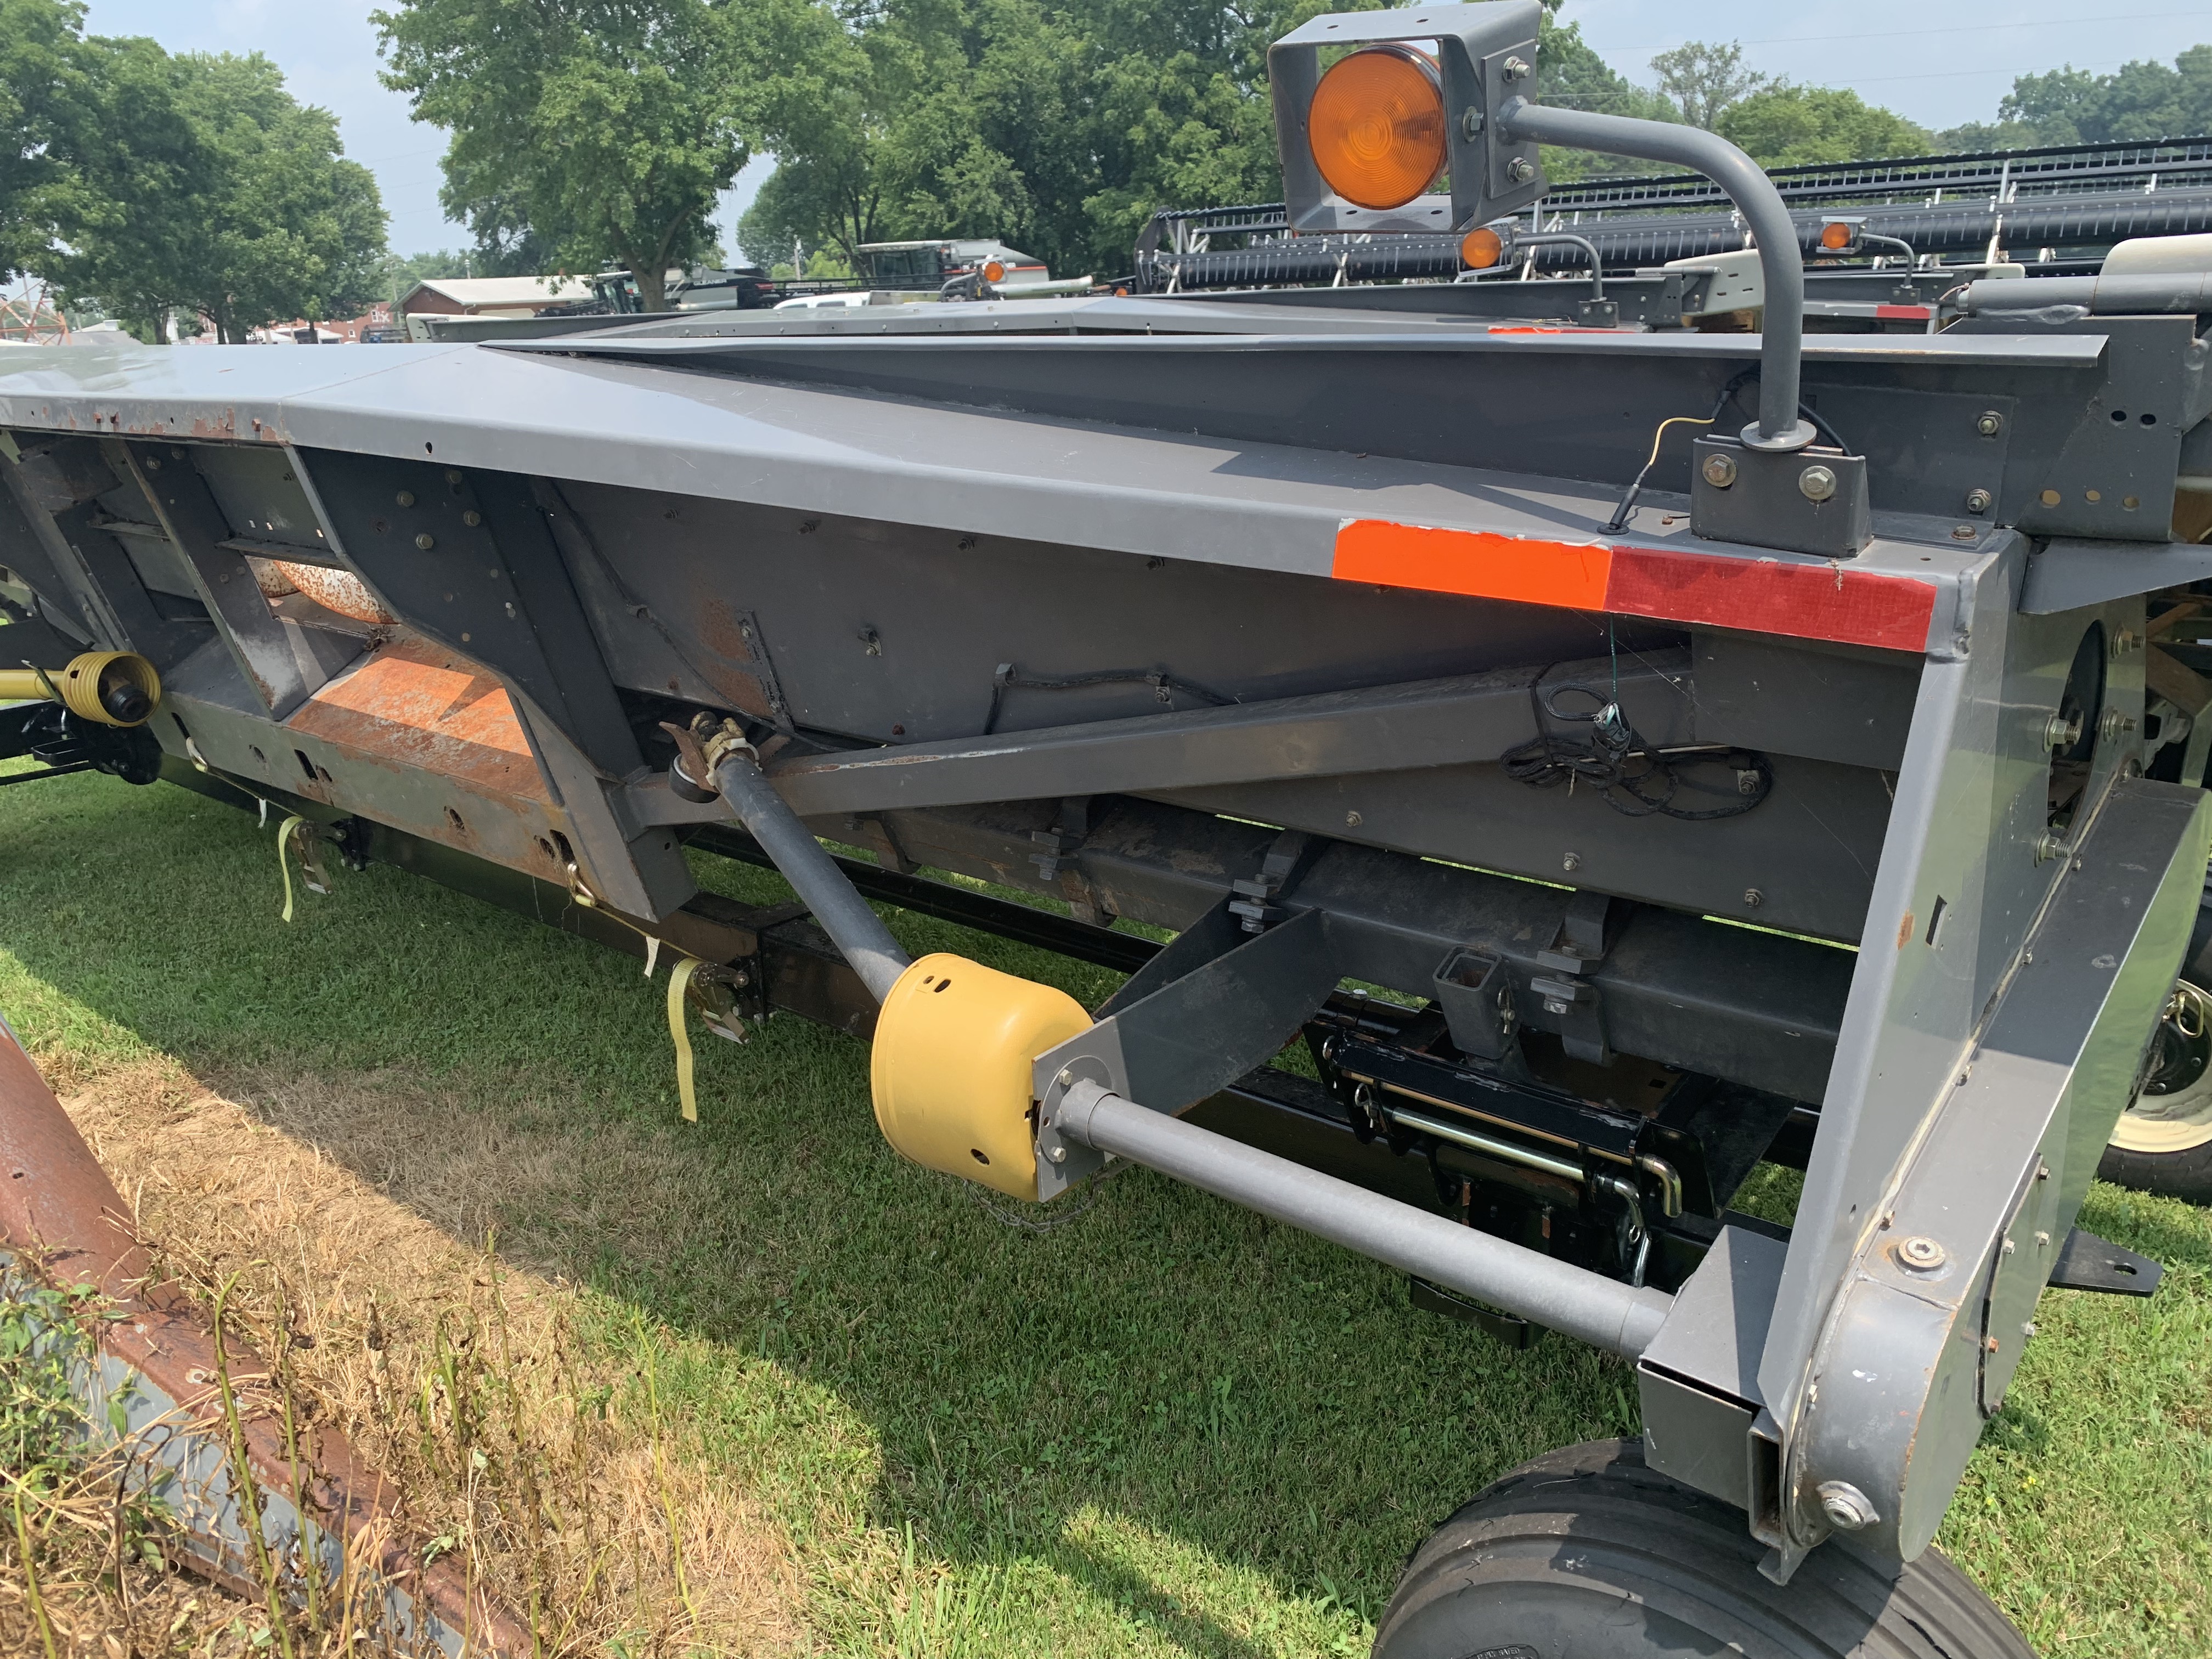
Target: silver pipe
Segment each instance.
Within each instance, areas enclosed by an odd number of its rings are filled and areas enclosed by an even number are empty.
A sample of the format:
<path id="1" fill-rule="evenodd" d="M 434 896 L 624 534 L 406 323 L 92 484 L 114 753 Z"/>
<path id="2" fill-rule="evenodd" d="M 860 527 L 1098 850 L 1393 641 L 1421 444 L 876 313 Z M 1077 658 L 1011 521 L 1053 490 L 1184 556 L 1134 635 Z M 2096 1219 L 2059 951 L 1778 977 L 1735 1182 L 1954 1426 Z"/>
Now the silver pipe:
<path id="1" fill-rule="evenodd" d="M 1671 1297 L 1647 1288 L 1633 1288 L 1133 1103 L 1091 1083 L 1077 1083 L 1065 1096 L 1052 1122 L 1062 1136 L 1165 1174 L 1374 1259 L 1603 1349 L 1634 1358 L 1651 1342 L 1673 1305 Z"/>
<path id="2" fill-rule="evenodd" d="M 1407 1127 L 1489 1156 L 1564 1177 L 1580 1185 L 1586 1175 L 1580 1164 L 1413 1112 L 1386 1105 L 1379 1109 L 1390 1119 Z"/>
<path id="3" fill-rule="evenodd" d="M 1675 163 L 1702 173 L 1719 185 L 1741 212 L 1756 240 L 1765 285 L 1759 420 L 1740 434 L 1747 447 L 1778 451 L 1800 450 L 1813 441 L 1816 431 L 1798 416 L 1804 296 L 1802 258 L 1795 222 L 1771 179 L 1742 150 L 1717 136 L 1696 128 L 1608 114 L 1537 105 L 1518 97 L 1508 100 L 1497 118 L 1501 137 Z"/>
<path id="4" fill-rule="evenodd" d="M 715 769 L 714 780 L 722 799 L 761 846 L 880 1004 L 911 962 L 879 918 L 777 792 L 747 752 L 728 754 Z"/>

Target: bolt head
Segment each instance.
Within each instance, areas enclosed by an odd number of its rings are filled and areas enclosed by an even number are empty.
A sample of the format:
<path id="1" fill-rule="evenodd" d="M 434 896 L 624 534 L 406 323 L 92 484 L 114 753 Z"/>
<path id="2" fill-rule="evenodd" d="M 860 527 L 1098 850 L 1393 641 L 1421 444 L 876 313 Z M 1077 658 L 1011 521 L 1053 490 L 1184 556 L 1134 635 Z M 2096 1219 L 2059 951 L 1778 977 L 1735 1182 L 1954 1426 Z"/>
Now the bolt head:
<path id="1" fill-rule="evenodd" d="M 1482 111 L 1478 107 L 1469 106 L 1463 113 L 1462 125 L 1464 137 L 1470 140 L 1477 139 L 1483 128 L 1484 118 Z"/>
<path id="2" fill-rule="evenodd" d="M 1838 479 L 1832 470 L 1824 465 L 1816 465 L 1802 469 L 1798 480 L 1798 489 L 1808 500 L 1816 502 L 1825 501 L 1833 497 L 1838 487 Z"/>
<path id="3" fill-rule="evenodd" d="M 1581 860 L 1578 853 L 1570 852 L 1565 854 L 1562 862 L 1563 870 L 1568 872 L 1573 872 L 1580 867 Z"/>
<path id="4" fill-rule="evenodd" d="M 1055 1080 L 1058 1086 L 1063 1089 L 1070 1087 L 1075 1079 L 1072 1068 L 1064 1068 L 1058 1075 Z"/>
<path id="5" fill-rule="evenodd" d="M 1992 504 L 1993 499 L 1990 491 L 1983 489 L 1976 489 L 1969 491 L 1966 498 L 1966 507 L 1968 512 L 1978 514 L 1987 512 Z"/>
<path id="6" fill-rule="evenodd" d="M 1948 1258 L 1944 1247 L 1937 1241 L 1926 1236 L 1915 1235 L 1903 1239 L 1895 1247 L 1897 1257 L 1904 1266 L 1919 1271 L 1931 1271 L 1942 1266 Z"/>
<path id="7" fill-rule="evenodd" d="M 1723 453 L 1714 453 L 1706 457 L 1701 468 L 1706 483 L 1716 488 L 1725 489 L 1732 486 L 1738 475 L 1737 463 L 1732 456 Z"/>
<path id="8" fill-rule="evenodd" d="M 403 490 L 397 493 L 395 499 L 397 505 L 403 508 L 413 507 L 416 503 L 416 498 L 412 492 Z"/>
<path id="9" fill-rule="evenodd" d="M 1881 1518 L 1869 1500 L 1856 1486 L 1844 1481 L 1825 1481 L 1815 1489 L 1824 1514 L 1831 1526 L 1840 1531 L 1858 1532 L 1873 1524 Z"/>
<path id="10" fill-rule="evenodd" d="M 435 544 L 434 538 L 426 532 L 415 536 L 414 542 L 418 550 L 427 551 L 433 550 Z"/>
<path id="11" fill-rule="evenodd" d="M 1066 1161 L 1067 1154 L 1065 1146 L 1056 1144 L 1048 1150 L 1048 1156 L 1049 1161 L 1055 1164 L 1062 1164 Z"/>
<path id="12" fill-rule="evenodd" d="M 2003 429 L 2004 419 L 2001 413 L 1993 410 L 1982 413 L 1976 420 L 1976 431 L 1984 437 L 1993 437 L 1999 434 Z"/>
<path id="13" fill-rule="evenodd" d="M 1516 157 L 1508 164 L 1506 171 L 1509 179 L 1516 185 L 1531 182 L 1535 178 L 1535 167 L 1526 158 Z"/>
<path id="14" fill-rule="evenodd" d="M 1503 66 L 1503 72 L 1506 79 L 1522 79 L 1532 74 L 1532 67 L 1527 60 L 1516 56 L 1508 58 Z"/>
<path id="15" fill-rule="evenodd" d="M 1743 896 L 1743 901 L 1746 905 L 1753 908 L 1757 908 L 1764 904 L 1764 895 L 1762 890 L 1754 887 L 1745 890 Z"/>

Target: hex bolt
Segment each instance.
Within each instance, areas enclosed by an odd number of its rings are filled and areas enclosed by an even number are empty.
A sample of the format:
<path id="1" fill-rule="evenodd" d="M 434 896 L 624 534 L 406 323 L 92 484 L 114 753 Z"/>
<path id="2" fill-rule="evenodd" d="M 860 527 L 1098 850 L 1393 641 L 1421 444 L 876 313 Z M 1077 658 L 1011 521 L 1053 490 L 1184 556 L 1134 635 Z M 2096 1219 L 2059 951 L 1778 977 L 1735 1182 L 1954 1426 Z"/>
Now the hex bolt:
<path id="1" fill-rule="evenodd" d="M 1055 1082 L 1060 1088 L 1066 1089 L 1071 1086 L 1075 1079 L 1072 1068 L 1064 1068 L 1057 1076 Z"/>
<path id="2" fill-rule="evenodd" d="M 1478 107 L 1470 106 L 1464 112 L 1462 123 L 1463 136 L 1470 141 L 1478 138 L 1484 126 L 1484 112 Z"/>
<path id="3" fill-rule="evenodd" d="M 2032 1338 L 2037 1334 L 2037 1326 L 2033 1321 L 2023 1323 L 2022 1333 L 2024 1337 Z"/>
<path id="4" fill-rule="evenodd" d="M 157 471 L 161 470 L 161 463 L 158 458 L 149 456 L 144 459 L 143 464 L 146 470 L 151 471 Z"/>
<path id="5" fill-rule="evenodd" d="M 427 532 L 417 534 L 414 539 L 415 545 L 420 550 L 425 551 L 432 550 L 435 546 L 434 538 Z"/>
<path id="6" fill-rule="evenodd" d="M 1506 168 L 1507 176 L 1510 182 L 1516 185 L 1523 185 L 1530 182 L 1535 178 L 1535 167 L 1526 158 L 1516 157 L 1510 161 Z"/>
<path id="7" fill-rule="evenodd" d="M 2083 717 L 2079 712 L 2069 718 L 2063 714 L 2055 712 L 2046 720 L 2045 732 L 2045 745 L 2051 749 L 2071 748 L 2079 742 L 2081 735 Z"/>
<path id="8" fill-rule="evenodd" d="M 1972 514 L 1982 514 L 1989 511 L 1992 504 L 1993 497 L 1988 489 L 1977 488 L 1969 491 L 1966 498 L 1966 509 Z"/>
<path id="9" fill-rule="evenodd" d="M 1880 1516 L 1864 1493 L 1849 1482 L 1833 1480 L 1822 1482 L 1815 1488 L 1824 1515 L 1831 1526 L 1840 1531 L 1858 1532 L 1879 1522 Z"/>
<path id="10" fill-rule="evenodd" d="M 1506 79 L 1512 80 L 1525 78 L 1533 72 L 1529 62 L 1517 56 L 1508 58 L 1503 66 L 1503 74 Z"/>
<path id="11" fill-rule="evenodd" d="M 1571 851 L 1565 854 L 1562 866 L 1564 871 L 1571 873 L 1579 868 L 1581 862 L 1579 854 Z"/>
<path id="12" fill-rule="evenodd" d="M 1049 1150 L 1048 1155 L 1049 1161 L 1055 1164 L 1060 1164 L 1066 1161 L 1067 1155 L 1066 1146 L 1055 1143 Z"/>
<path id="13" fill-rule="evenodd" d="M 414 507 L 416 499 L 411 491 L 402 490 L 397 493 L 395 499 L 398 506 L 404 508 Z"/>
<path id="14" fill-rule="evenodd" d="M 2065 848 L 2063 837 L 2056 833 L 2047 832 L 2038 838 L 2034 845 L 2034 861 L 2039 865 L 2051 859 L 2064 855 Z"/>
<path id="15" fill-rule="evenodd" d="M 1723 453 L 1715 453 L 1707 456 L 1703 464 L 1703 475 L 1706 482 L 1714 488 L 1725 489 L 1735 483 L 1738 472 L 1737 463 L 1732 456 Z"/>
<path id="16" fill-rule="evenodd" d="M 1819 502 L 1831 499 L 1836 494 L 1838 481 L 1832 470 L 1824 465 L 1816 465 L 1802 470 L 1798 481 L 1798 487 L 1802 494 L 1809 501 Z"/>
<path id="17" fill-rule="evenodd" d="M 1940 1243 L 1928 1236 L 1916 1235 L 1902 1240 L 1895 1247 L 1897 1257 L 1903 1265 L 1916 1271 L 1927 1272 L 1941 1267 L 1948 1259 L 1947 1253 Z"/>
<path id="18" fill-rule="evenodd" d="M 2118 708 L 2108 708 L 2100 719 L 2098 732 L 2100 741 L 2109 743 L 2117 738 L 2124 728 L 2124 716 Z"/>
<path id="19" fill-rule="evenodd" d="M 482 524 L 482 514 L 475 509 L 467 509 L 462 514 L 463 523 L 469 527 L 477 527 Z"/>
<path id="20" fill-rule="evenodd" d="M 1358 827 L 1363 822 L 1363 815 L 1356 810 L 1349 810 L 1345 816 L 1347 827 Z"/>
<path id="21" fill-rule="evenodd" d="M 1765 897 L 1761 889 L 1754 887 L 1746 889 L 1743 894 L 1743 902 L 1747 907 L 1757 908 L 1763 905 Z"/>
<path id="22" fill-rule="evenodd" d="M 1980 414 L 1976 422 L 1976 430 L 1981 436 L 1994 437 L 2001 434 L 2004 426 L 2004 417 L 1999 411 L 1989 410 Z"/>

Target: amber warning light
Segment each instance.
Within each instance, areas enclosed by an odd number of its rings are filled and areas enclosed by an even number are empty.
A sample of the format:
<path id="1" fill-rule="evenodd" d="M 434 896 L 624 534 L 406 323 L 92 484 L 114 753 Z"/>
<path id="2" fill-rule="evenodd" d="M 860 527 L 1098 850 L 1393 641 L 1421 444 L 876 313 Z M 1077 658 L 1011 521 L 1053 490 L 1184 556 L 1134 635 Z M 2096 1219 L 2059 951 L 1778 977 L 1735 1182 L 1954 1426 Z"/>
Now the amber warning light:
<path id="1" fill-rule="evenodd" d="M 1330 188 L 1351 204 L 1374 210 L 1399 207 L 1422 194 L 1443 172 L 1447 153 L 1446 117 L 1436 62 L 1413 47 L 1395 43 L 1368 47 L 1343 58 L 1322 76 L 1310 101 L 1309 138 L 1314 162 Z"/>
<path id="2" fill-rule="evenodd" d="M 1497 231 L 1487 228 L 1480 228 L 1466 234 L 1459 246 L 1462 264 L 1468 269 L 1485 270 L 1496 267 L 1504 257 L 1504 240 Z"/>

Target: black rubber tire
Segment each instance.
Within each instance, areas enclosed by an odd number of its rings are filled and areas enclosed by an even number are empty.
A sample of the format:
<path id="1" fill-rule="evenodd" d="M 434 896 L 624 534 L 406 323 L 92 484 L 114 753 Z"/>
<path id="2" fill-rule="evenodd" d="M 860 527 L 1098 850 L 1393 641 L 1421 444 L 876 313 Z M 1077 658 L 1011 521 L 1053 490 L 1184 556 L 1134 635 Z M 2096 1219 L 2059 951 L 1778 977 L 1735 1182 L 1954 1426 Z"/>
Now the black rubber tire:
<path id="1" fill-rule="evenodd" d="M 1832 1540 L 1809 1554 L 1784 1588 L 1758 1572 L 1765 1548 L 1747 1534 L 1742 1512 L 1648 1469 L 1638 1439 L 1588 1443 L 1552 1453 L 1509 1474 L 1455 1514 L 1413 1553 L 1377 1631 L 1374 1659 L 1670 1659 L 1726 1653 L 1738 1659 L 2035 1659 L 2021 1635 L 1973 1583 L 1933 1549 L 1901 1569 L 1876 1563 Z"/>
<path id="2" fill-rule="evenodd" d="M 2142 1152 L 2108 1145 L 2101 1155 L 2098 1173 L 2101 1179 L 2138 1191 L 2170 1196 L 2201 1206 L 2212 1206 L 2212 1142 L 2176 1152 Z"/>

